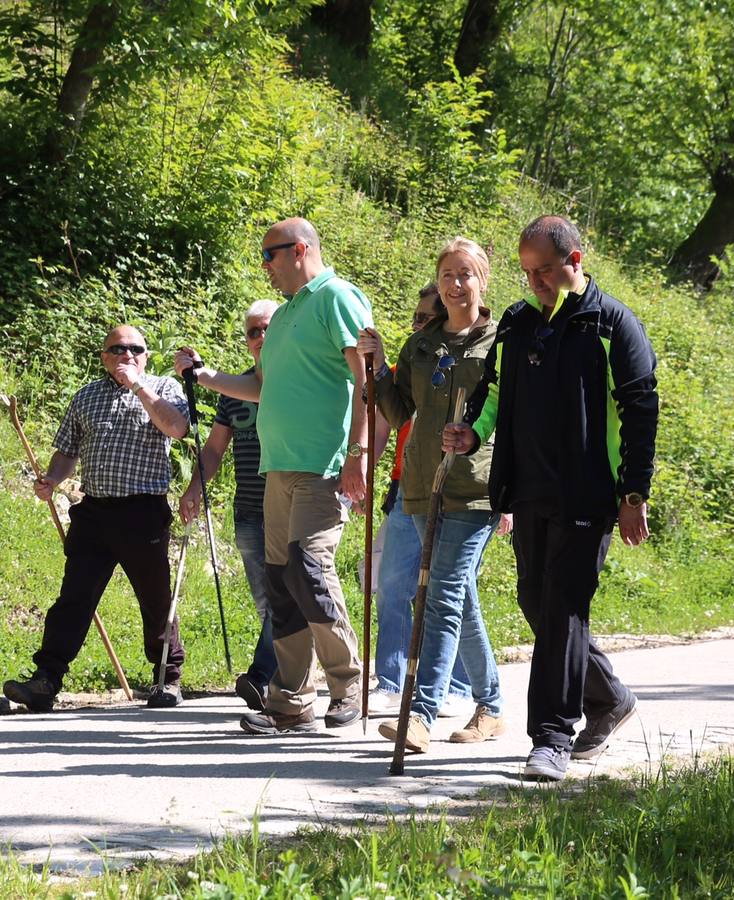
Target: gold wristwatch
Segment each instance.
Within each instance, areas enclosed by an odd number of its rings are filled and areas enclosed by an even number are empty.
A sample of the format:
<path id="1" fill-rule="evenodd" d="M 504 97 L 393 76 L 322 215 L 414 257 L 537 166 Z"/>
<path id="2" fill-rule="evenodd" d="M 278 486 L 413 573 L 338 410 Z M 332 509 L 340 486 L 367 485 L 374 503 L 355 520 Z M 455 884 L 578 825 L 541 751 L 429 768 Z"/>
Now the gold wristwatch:
<path id="1" fill-rule="evenodd" d="M 347 452 L 348 456 L 357 458 L 361 457 L 362 453 L 366 452 L 368 449 L 363 447 L 357 442 L 348 445 Z"/>
<path id="2" fill-rule="evenodd" d="M 623 496 L 624 501 L 627 505 L 634 509 L 640 508 L 645 503 L 647 498 L 637 492 L 631 492 Z"/>

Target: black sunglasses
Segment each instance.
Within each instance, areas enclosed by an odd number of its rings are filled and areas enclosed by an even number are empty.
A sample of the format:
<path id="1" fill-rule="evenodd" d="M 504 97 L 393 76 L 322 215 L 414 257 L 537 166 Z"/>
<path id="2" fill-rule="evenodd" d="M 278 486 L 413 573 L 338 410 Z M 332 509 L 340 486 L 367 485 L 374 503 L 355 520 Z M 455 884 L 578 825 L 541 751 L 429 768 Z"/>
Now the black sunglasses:
<path id="1" fill-rule="evenodd" d="M 268 326 L 258 327 L 260 326 L 254 326 L 246 331 L 247 337 L 252 340 L 259 339 L 266 331 Z"/>
<path id="2" fill-rule="evenodd" d="M 295 246 L 297 242 L 288 242 L 261 248 L 264 261 L 269 262 L 273 261 L 275 251 Z"/>
<path id="3" fill-rule="evenodd" d="M 434 387 L 440 387 L 444 385 L 446 381 L 446 377 L 445 370 L 449 369 L 455 365 L 456 361 L 454 357 L 449 355 L 444 355 L 438 359 L 437 363 L 431 378 L 431 382 Z"/>
<path id="4" fill-rule="evenodd" d="M 412 321 L 414 325 L 423 325 L 435 318 L 435 314 L 431 314 L 418 312 L 413 315 Z"/>
<path id="5" fill-rule="evenodd" d="M 107 353 L 117 356 L 121 356 L 128 352 L 135 356 L 138 356 L 146 352 L 146 348 L 142 345 L 132 344 L 128 345 L 124 344 L 115 344 L 105 348 L 101 351 Z"/>
<path id="6" fill-rule="evenodd" d="M 548 326 L 541 327 L 539 326 L 534 333 L 533 339 L 528 348 L 528 361 L 533 366 L 539 366 L 543 360 L 545 349 L 544 341 L 548 339 L 553 333 L 553 329 Z"/>

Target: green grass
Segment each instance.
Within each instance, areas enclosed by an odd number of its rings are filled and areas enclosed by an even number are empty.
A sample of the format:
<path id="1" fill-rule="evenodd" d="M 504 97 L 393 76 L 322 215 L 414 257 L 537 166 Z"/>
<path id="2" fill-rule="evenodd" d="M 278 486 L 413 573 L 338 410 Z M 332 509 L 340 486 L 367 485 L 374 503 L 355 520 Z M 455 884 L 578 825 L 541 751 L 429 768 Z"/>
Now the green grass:
<path id="1" fill-rule="evenodd" d="M 77 881 L 72 887 L 49 884 L 48 870 L 34 875 L 11 858 L 0 860 L 0 896 L 20 899 L 45 897 L 164 898 L 203 898 L 225 900 L 323 898 L 447 898 L 470 897 L 551 898 L 728 898 L 734 897 L 734 767 L 731 757 L 719 757 L 675 772 L 663 767 L 655 774 L 617 782 L 603 780 L 565 785 L 560 789 L 518 789 L 481 801 L 459 817 L 447 815 L 363 823 L 348 832 L 322 828 L 275 841 L 259 836 L 256 822 L 250 834 L 226 839 L 209 852 L 178 866 L 151 863 L 135 870 Z"/>

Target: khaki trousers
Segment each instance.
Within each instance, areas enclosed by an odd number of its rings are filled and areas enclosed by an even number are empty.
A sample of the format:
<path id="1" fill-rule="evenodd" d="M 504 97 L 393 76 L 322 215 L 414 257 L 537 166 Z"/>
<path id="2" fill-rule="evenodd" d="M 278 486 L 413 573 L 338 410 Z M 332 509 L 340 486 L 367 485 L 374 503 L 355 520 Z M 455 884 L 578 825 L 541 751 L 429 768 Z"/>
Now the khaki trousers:
<path id="1" fill-rule="evenodd" d="M 267 473 L 264 503 L 265 531 L 266 587 L 272 614 L 273 641 L 278 667 L 269 687 L 267 710 L 290 715 L 297 714 L 311 705 L 316 697 L 314 678 L 316 658 L 321 662 L 332 700 L 358 696 L 361 670 L 356 636 L 350 622 L 334 562 L 335 555 L 347 516 L 338 498 L 337 479 L 311 473 L 274 471 Z"/>

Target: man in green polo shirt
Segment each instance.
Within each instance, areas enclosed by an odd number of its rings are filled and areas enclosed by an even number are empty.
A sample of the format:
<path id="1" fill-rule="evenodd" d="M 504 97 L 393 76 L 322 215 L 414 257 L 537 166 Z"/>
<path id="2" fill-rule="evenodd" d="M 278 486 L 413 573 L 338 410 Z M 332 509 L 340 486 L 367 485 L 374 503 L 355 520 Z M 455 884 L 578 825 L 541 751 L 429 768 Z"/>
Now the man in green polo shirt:
<path id="1" fill-rule="evenodd" d="M 322 263 L 319 235 L 306 219 L 294 218 L 277 223 L 266 234 L 262 244 L 263 264 L 273 286 L 288 298 L 273 315 L 261 353 L 260 367 L 254 374 L 234 376 L 201 365 L 195 371 L 201 384 L 227 395 L 260 402 L 257 425 L 261 446 L 261 473 L 266 475 L 264 508 L 267 587 L 278 668 L 269 688 L 266 711 L 243 715 L 240 725 L 249 735 L 314 730 L 314 669 L 317 656 L 324 671 L 332 700 L 324 719 L 327 727 L 346 726 L 360 715 L 358 699 L 360 672 L 358 649 L 333 561 L 346 518 L 339 491 L 355 502 L 363 499 L 366 491 L 366 413 L 364 403 L 351 401 L 361 394 L 365 370 L 355 350 L 359 329 L 373 326 L 369 302 L 357 287 L 341 279 Z M 175 356 L 178 375 L 200 358 L 191 348 L 184 348 Z"/>

